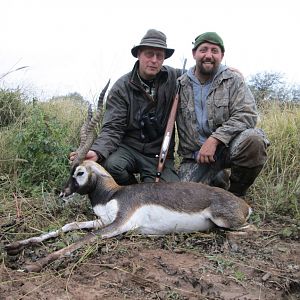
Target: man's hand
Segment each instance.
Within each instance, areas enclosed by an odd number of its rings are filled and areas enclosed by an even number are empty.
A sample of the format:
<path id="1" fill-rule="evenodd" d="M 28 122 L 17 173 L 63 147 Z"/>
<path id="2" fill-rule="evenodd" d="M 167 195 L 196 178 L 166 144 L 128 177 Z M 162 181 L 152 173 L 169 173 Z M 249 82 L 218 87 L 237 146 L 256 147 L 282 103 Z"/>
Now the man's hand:
<path id="1" fill-rule="evenodd" d="M 87 154 L 86 155 L 85 159 L 88 160 L 96 161 L 98 160 L 98 156 L 96 152 L 92 150 L 89 150 Z M 69 156 L 69 160 L 72 161 L 76 158 L 77 154 L 76 152 L 71 152 Z"/>
<path id="2" fill-rule="evenodd" d="M 214 156 L 216 151 L 217 147 L 221 142 L 217 139 L 213 137 L 209 137 L 202 146 L 198 154 L 197 159 L 196 159 L 198 163 L 207 164 L 215 162 Z"/>

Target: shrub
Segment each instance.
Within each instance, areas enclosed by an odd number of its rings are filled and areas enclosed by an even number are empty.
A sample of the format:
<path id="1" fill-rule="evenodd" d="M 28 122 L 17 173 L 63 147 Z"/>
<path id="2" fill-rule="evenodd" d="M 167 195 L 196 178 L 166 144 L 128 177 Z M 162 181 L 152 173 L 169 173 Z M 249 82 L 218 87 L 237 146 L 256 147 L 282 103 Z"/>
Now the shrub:
<path id="1" fill-rule="evenodd" d="M 13 90 L 0 89 L 0 127 L 7 126 L 15 122 L 21 115 L 24 111 L 24 96 L 21 92 L 20 90 L 12 91 Z"/>
<path id="2" fill-rule="evenodd" d="M 68 154 L 78 146 L 79 131 L 84 117 L 81 107 L 72 105 L 71 100 L 67 103 L 61 102 L 50 103 L 52 102 L 38 102 L 33 106 L 27 104 L 27 116 L 9 128 L 9 130 L 3 130 L 0 133 L 1 142 L 5 139 L 6 141 L 2 147 L 6 148 L 6 156 L 3 170 L 8 171 L 16 178 L 15 183 L 17 188 L 27 195 L 43 191 L 52 191 L 56 189 L 60 189 L 67 177 L 69 171 Z"/>
<path id="3" fill-rule="evenodd" d="M 43 185 L 45 189 L 50 189 L 58 183 L 65 176 L 66 172 L 67 159 L 65 154 L 69 149 L 62 140 L 65 134 L 63 127 L 57 122 L 55 118 L 51 118 L 42 110 L 40 106 L 36 106 L 32 111 L 30 118 L 27 119 L 25 125 L 16 135 L 14 145 L 19 158 L 25 159 L 28 163 L 21 164 L 18 170 L 20 187 L 25 190 L 31 187 Z"/>

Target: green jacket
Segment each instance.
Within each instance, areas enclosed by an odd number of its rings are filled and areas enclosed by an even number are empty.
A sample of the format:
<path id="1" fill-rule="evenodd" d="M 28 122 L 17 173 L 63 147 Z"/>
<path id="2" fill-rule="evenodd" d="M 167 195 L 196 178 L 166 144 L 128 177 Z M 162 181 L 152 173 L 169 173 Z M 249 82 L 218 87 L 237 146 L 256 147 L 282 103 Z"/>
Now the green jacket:
<path id="1" fill-rule="evenodd" d="M 100 134 L 94 143 L 91 149 L 99 153 L 106 158 L 118 148 L 120 144 L 125 144 L 145 155 L 152 157 L 159 155 L 169 114 L 175 93 L 176 89 L 176 80 L 180 75 L 180 70 L 172 68 L 164 65 L 155 80 L 156 94 L 155 99 L 148 95 L 143 88 L 137 75 L 138 61 L 137 61 L 132 71 L 126 74 L 116 81 L 109 93 L 106 102 L 106 108 L 102 128 Z M 158 123 L 161 127 L 161 134 L 155 139 L 150 141 L 141 138 L 142 130 L 141 117 L 149 112 L 149 106 L 154 112 Z M 174 139 L 173 137 L 169 150 L 169 157 L 173 157 L 174 147 Z"/>
<path id="2" fill-rule="evenodd" d="M 216 76 L 213 82 L 206 101 L 208 124 L 213 136 L 224 143 L 227 146 L 238 134 L 246 129 L 255 127 L 257 122 L 257 110 L 254 97 L 241 75 L 227 68 L 222 72 Z M 179 155 L 185 158 L 193 158 L 194 153 L 200 149 L 201 145 L 199 139 L 198 125 L 195 112 L 194 103 L 194 99 L 192 85 L 186 73 L 179 78 L 181 84 L 180 99 L 177 117 L 177 128 L 179 136 L 179 144 L 178 151 Z"/>

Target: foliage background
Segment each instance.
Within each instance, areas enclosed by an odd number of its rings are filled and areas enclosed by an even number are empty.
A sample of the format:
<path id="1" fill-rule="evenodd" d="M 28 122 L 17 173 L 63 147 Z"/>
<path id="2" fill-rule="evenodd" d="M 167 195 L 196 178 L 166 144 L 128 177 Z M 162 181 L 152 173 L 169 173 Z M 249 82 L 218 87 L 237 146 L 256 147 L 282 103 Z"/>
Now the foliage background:
<path id="1" fill-rule="evenodd" d="M 69 174 L 68 154 L 77 147 L 80 127 L 86 117 L 88 103 L 77 93 L 54 98 L 44 101 L 26 96 L 20 89 L 10 90 L 1 88 L 0 94 L 0 218 L 7 218 L 7 222 L 22 213 L 21 209 L 16 207 L 16 203 L 23 203 L 23 213 L 26 207 L 29 215 L 31 208 L 34 216 L 30 219 L 39 222 L 36 211 L 44 212 L 47 216 L 41 214 L 40 222 L 44 222 L 46 226 L 54 226 L 68 218 L 75 219 L 80 215 L 84 219 L 83 213 L 91 213 L 89 202 L 81 202 L 86 204 L 86 210 L 81 207 L 81 215 L 73 206 L 74 212 L 64 212 L 59 221 L 55 220 L 53 224 L 49 225 L 49 216 L 57 215 L 63 210 L 64 203 L 58 198 L 58 194 Z M 260 120 L 258 126 L 265 131 L 271 143 L 268 152 L 268 160 L 262 172 L 249 192 L 249 200 L 254 209 L 253 222 L 258 222 L 278 216 L 283 216 L 292 220 L 300 220 L 300 125 L 300 110 L 299 87 L 288 85 L 279 73 L 264 73 L 253 76 L 249 81 L 249 85 L 256 97 L 260 113 Z"/>

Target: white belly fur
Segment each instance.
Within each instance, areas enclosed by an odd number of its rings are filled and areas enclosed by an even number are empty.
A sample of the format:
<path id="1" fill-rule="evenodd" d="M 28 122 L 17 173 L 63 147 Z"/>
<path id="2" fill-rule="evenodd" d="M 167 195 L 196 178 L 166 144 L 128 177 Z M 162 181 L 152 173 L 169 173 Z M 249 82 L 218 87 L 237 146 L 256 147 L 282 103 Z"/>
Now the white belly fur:
<path id="1" fill-rule="evenodd" d="M 118 210 L 118 202 L 114 199 L 113 199 L 110 201 L 105 205 L 101 205 L 99 204 L 93 207 L 94 213 L 96 214 L 103 224 L 104 225 L 110 224 L 111 223 L 115 220 Z"/>
<path id="2" fill-rule="evenodd" d="M 164 234 L 174 232 L 184 232 L 205 231 L 212 228 L 214 226 L 209 217 L 210 215 L 208 210 L 203 210 L 202 212 L 194 213 L 188 213 L 172 211 L 165 208 L 161 206 L 155 205 L 148 205 L 138 209 L 129 222 L 131 226 L 136 228 L 138 232 L 145 234 Z"/>
<path id="3" fill-rule="evenodd" d="M 131 230 L 135 230 L 143 234 L 165 234 L 173 232 L 184 232 L 205 231 L 211 229 L 214 225 L 210 220 L 210 214 L 209 209 L 207 209 L 197 213 L 190 213 L 178 212 L 166 209 L 167 208 L 157 205 L 146 205 L 137 209 L 136 211 L 129 220 L 124 220 L 124 224 L 121 231 L 124 232 Z M 98 205 L 94 207 L 94 211 L 104 224 L 109 224 L 115 219 L 118 209 L 117 200 L 111 200 L 106 206 Z"/>

